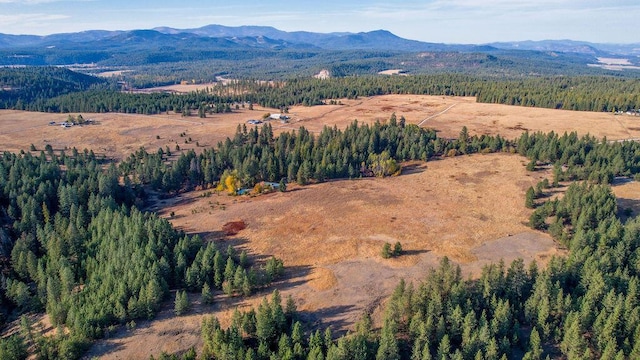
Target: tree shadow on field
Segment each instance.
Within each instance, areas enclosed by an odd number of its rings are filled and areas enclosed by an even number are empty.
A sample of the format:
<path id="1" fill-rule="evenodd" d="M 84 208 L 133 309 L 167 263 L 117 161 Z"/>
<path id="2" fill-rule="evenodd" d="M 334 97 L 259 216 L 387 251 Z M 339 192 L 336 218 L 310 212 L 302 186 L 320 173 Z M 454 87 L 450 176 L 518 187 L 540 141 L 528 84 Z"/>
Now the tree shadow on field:
<path id="1" fill-rule="evenodd" d="M 200 232 L 195 232 L 187 233 L 191 236 L 193 236 L 197 235 L 205 242 L 216 242 L 216 244 L 221 244 L 226 234 L 222 231 L 202 231 Z"/>
<path id="2" fill-rule="evenodd" d="M 307 276 L 311 273 L 312 267 L 307 265 L 297 266 L 285 266 L 285 270 L 281 281 L 278 282 L 277 287 L 284 290 L 292 288 L 303 284 L 307 282 Z"/>
<path id="3" fill-rule="evenodd" d="M 640 214 L 640 200 L 636 199 L 621 198 L 617 198 L 618 211 L 617 215 L 620 220 L 624 223 L 630 219 L 634 218 Z"/>
<path id="4" fill-rule="evenodd" d="M 313 311 L 298 311 L 298 315 L 302 321 L 310 325 L 312 329 L 316 330 L 318 329 L 322 331 L 329 326 L 332 330 L 334 338 L 346 334 L 348 328 L 353 324 L 348 318 L 347 313 L 351 312 L 355 309 L 355 305 L 337 305 L 323 308 Z M 343 329 L 337 331 L 335 329 Z"/>
<path id="5" fill-rule="evenodd" d="M 120 339 L 126 337 L 127 332 L 125 330 L 121 330 L 116 334 L 109 338 L 103 339 L 98 342 L 94 342 L 87 353 L 85 353 L 82 359 L 87 359 L 100 358 L 108 355 L 112 353 L 115 353 L 124 349 L 124 345 L 120 343 L 109 341 L 109 339 Z M 122 334 L 119 333 L 122 332 Z"/>
<path id="6" fill-rule="evenodd" d="M 310 266 L 287 266 L 285 264 L 283 276 L 272 283 L 256 291 L 255 294 L 267 295 L 272 293 L 276 289 L 282 292 L 306 284 L 308 280 L 307 278 L 313 268 Z M 264 256 L 265 260 L 271 256 Z M 260 262 L 264 263 L 264 260 Z"/>
<path id="7" fill-rule="evenodd" d="M 401 254 L 401 256 L 406 255 L 418 255 L 427 253 L 431 252 L 431 250 L 425 249 L 417 249 L 413 250 L 403 250 Z"/>
<path id="8" fill-rule="evenodd" d="M 238 254 L 243 250 L 243 245 L 249 242 L 248 238 L 242 237 L 225 237 L 223 232 L 214 231 L 210 232 L 205 232 L 207 237 L 202 237 L 207 241 L 211 241 L 216 245 L 218 249 L 222 251 L 226 251 L 227 247 L 230 245 L 235 248 L 235 249 Z M 251 258 L 254 258 L 254 256 L 247 251 Z M 219 237 L 220 233 L 224 236 Z"/>
<path id="9" fill-rule="evenodd" d="M 188 193 L 173 194 L 171 195 L 152 190 L 144 189 L 148 192 L 141 210 L 146 211 L 153 212 L 159 215 L 167 215 L 169 208 L 187 205 L 194 203 L 199 197 L 191 197 L 183 196 Z M 175 215 L 171 218 L 178 218 Z"/>
<path id="10" fill-rule="evenodd" d="M 412 164 L 403 165 L 400 176 L 401 175 L 417 174 L 422 173 L 427 170 L 427 164 L 425 163 L 410 163 Z"/>

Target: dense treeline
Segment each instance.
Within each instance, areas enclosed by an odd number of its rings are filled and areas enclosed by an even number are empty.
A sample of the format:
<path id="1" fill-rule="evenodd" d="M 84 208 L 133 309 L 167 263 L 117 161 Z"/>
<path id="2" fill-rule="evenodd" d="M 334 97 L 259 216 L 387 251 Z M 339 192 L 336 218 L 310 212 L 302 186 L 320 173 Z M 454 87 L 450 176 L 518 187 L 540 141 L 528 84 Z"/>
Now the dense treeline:
<path id="1" fill-rule="evenodd" d="M 231 112 L 233 99 L 199 92 L 192 92 L 188 94 L 180 95 L 161 93 L 144 94 L 126 93 L 117 91 L 92 90 L 83 92 L 78 92 L 47 100 L 39 100 L 28 105 L 27 110 L 49 112 L 73 112 L 80 108 L 84 112 L 91 112 L 100 113 L 111 112 L 130 113 L 151 115 L 171 111 L 189 116 L 192 111 L 197 111 L 201 109 L 205 113 L 214 113 Z"/>
<path id="2" fill-rule="evenodd" d="M 277 108 L 299 104 L 308 106 L 322 104 L 331 99 L 336 100 L 346 98 L 351 99 L 360 97 L 391 94 L 413 94 L 459 96 L 475 96 L 478 92 L 485 80 L 467 75 L 451 74 L 444 74 L 440 75 L 410 76 L 369 76 L 323 79 L 325 80 L 303 78 L 288 80 L 284 85 L 276 84 L 272 86 L 266 85 L 257 86 L 249 82 L 245 84 L 251 89 L 247 96 L 249 101 L 260 104 L 264 106 Z"/>
<path id="3" fill-rule="evenodd" d="M 93 86 L 106 83 L 103 79 L 71 71 L 65 68 L 53 67 L 31 67 L 27 68 L 0 68 L 0 108 L 4 109 L 11 108 L 23 110 L 30 109 L 29 105 L 39 100 L 52 98 L 64 94 L 87 90 Z"/>
<path id="4" fill-rule="evenodd" d="M 640 144 L 634 141 L 610 142 L 605 139 L 600 140 L 588 135 L 579 138 L 575 132 L 560 136 L 553 132 L 546 134 L 540 133 L 530 134 L 526 132 L 517 141 L 517 152 L 531 160 L 532 169 L 539 165 L 546 165 L 553 166 L 554 172 L 554 185 L 561 181 L 588 180 L 597 183 L 610 184 L 616 176 L 630 177 L 640 173 Z"/>
<path id="5" fill-rule="evenodd" d="M 495 82 L 486 84 L 478 93 L 477 98 L 479 102 L 561 109 L 568 110 L 595 111 L 601 112 L 624 111 L 640 108 L 640 81 L 636 79 L 621 79 L 606 77 L 583 77 L 532 78 L 516 81 L 509 81 L 505 83 Z"/>
<path id="6" fill-rule="evenodd" d="M 510 80 L 504 79 L 480 78 L 467 75 L 444 74 L 440 75 L 413 76 L 334 78 L 325 80 L 309 79 L 298 79 L 287 81 L 285 86 L 271 88 L 263 86 L 251 91 L 248 100 L 266 106 L 278 108 L 297 104 L 312 105 L 321 104 L 331 99 L 352 98 L 389 94 L 409 94 L 463 96 L 475 96 L 479 102 L 572 110 L 593 111 L 610 111 L 635 109 L 640 108 L 640 80 L 609 77 L 548 77 Z"/>
<path id="7" fill-rule="evenodd" d="M 207 92 L 199 92 L 186 95 L 152 94 L 131 94 L 112 91 L 99 91 L 77 92 L 53 98 L 22 101 L 22 108 L 35 111 L 60 112 L 108 112 L 106 111 L 152 114 L 169 111 L 198 110 L 202 105 L 219 112 L 220 106 L 227 107 L 233 104 L 256 103 L 266 107 L 284 109 L 290 106 L 300 104 L 310 106 L 334 102 L 344 98 L 353 99 L 358 97 L 391 94 L 405 94 L 463 96 L 474 96 L 479 102 L 583 111 L 624 111 L 640 108 L 640 79 L 586 76 L 568 77 L 546 77 L 522 79 L 498 79 L 456 74 L 412 76 L 367 76 L 325 79 L 299 78 L 270 84 L 262 82 L 245 80 L 225 85 L 218 84 Z M 17 107 L 12 103 L 5 103 L 5 107 Z"/>
<path id="8" fill-rule="evenodd" d="M 548 134 L 526 132 L 515 141 L 508 141 L 499 136 L 470 136 L 464 127 L 457 139 L 438 139 L 434 131 L 407 124 L 403 117 L 397 119 L 394 113 L 387 123 L 359 124 L 355 121 L 344 130 L 326 127 L 315 136 L 303 128 L 291 133 L 287 132 L 274 137 L 270 124 L 248 129 L 240 125 L 234 137 L 219 143 L 216 148 L 206 149 L 199 154 L 192 151 L 180 154 L 175 162 L 167 162 L 171 150 L 163 149 L 150 153 L 142 149 L 131 155 L 120 164 L 120 170 L 136 181 L 170 193 L 201 187 L 213 187 L 223 178 L 232 174 L 238 183 L 237 188 L 250 187 L 261 181 L 277 182 L 284 179 L 302 184 L 334 178 L 351 178 L 375 174 L 377 159 L 386 158 L 396 161 L 419 160 L 426 161 L 435 156 L 452 156 L 463 154 L 498 152 L 516 152 L 531 159 L 530 166 L 532 170 L 540 166 L 551 166 L 554 170 L 554 185 L 561 181 L 588 180 L 598 183 L 611 183 L 616 176 L 631 177 L 640 172 L 640 146 L 636 141 L 610 142 L 589 136 L 578 137 L 576 133 L 560 135 L 552 132 Z"/>
<path id="9" fill-rule="evenodd" d="M 217 148 L 206 149 L 198 155 L 193 151 L 181 154 L 174 163 L 166 162 L 168 151 L 161 149 L 151 154 L 142 149 L 131 155 L 120 164 L 121 171 L 137 181 L 168 193 L 198 187 L 211 187 L 217 184 L 221 178 L 231 175 L 240 183 L 237 187 L 250 187 L 261 181 L 277 182 L 284 178 L 301 184 L 335 178 L 351 178 L 363 176 L 371 170 L 374 175 L 378 167 L 388 158 L 396 161 L 417 160 L 426 161 L 434 156 L 507 150 L 511 144 L 500 137 L 470 137 L 464 128 L 459 139 L 449 140 L 437 138 L 435 131 L 424 129 L 412 124 L 405 124 L 404 118 L 397 119 L 394 113 L 387 123 L 359 124 L 356 120 L 344 130 L 326 127 L 315 137 L 303 127 L 296 132 L 285 132 L 274 138 L 270 123 L 249 129 L 239 126 L 234 137 L 218 144 Z M 386 173 L 395 173 L 397 169 Z"/>
<path id="10" fill-rule="evenodd" d="M 153 316 L 171 289 L 184 288 L 194 291 L 207 288 L 209 292 L 219 289 L 231 296 L 251 294 L 254 289 L 268 284 L 282 273 L 282 262 L 272 257 L 264 267 L 251 261 L 245 252 L 238 253 L 233 247 L 218 249 L 215 244 L 174 230 L 169 222 L 150 213 L 141 212 L 137 207 L 143 200 L 143 190 L 125 178 L 121 181 L 119 172 L 113 164 L 102 164 L 91 151 L 55 154 L 50 146 L 37 157 L 30 153 L 18 154 L 4 153 L 0 158 L 0 199 L 1 213 L 0 242 L 1 289 L 0 293 L 1 323 L 24 312 L 46 310 L 54 327 L 59 327 L 58 336 L 33 339 L 40 358 L 75 358 L 81 354 L 88 340 L 106 335 L 115 325 Z"/>

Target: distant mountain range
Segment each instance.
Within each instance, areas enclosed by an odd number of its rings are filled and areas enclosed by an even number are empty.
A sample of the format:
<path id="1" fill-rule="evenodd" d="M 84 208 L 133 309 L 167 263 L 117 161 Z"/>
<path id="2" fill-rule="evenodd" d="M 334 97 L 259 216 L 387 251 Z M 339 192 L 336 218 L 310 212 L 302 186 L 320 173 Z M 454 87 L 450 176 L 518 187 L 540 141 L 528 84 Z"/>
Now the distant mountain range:
<path id="1" fill-rule="evenodd" d="M 498 50 L 520 50 L 561 52 L 585 54 L 597 56 L 640 56 L 640 44 L 599 44 L 567 40 L 500 42 L 479 45 L 467 44 L 451 44 L 433 43 L 404 39 L 384 30 L 356 33 L 341 32 L 337 33 L 319 33 L 300 31 L 288 32 L 265 26 L 245 26 L 233 27 L 218 25 L 208 25 L 199 28 L 187 29 L 179 29 L 167 27 L 159 27 L 149 30 L 115 31 L 92 30 L 74 33 L 55 34 L 46 36 L 0 34 L 0 49 L 18 49 L 53 48 L 74 50 L 91 48 L 97 51 L 101 50 L 142 46 L 180 46 L 187 45 L 195 47 L 229 49 L 258 48 L 271 49 L 377 50 L 405 52 L 438 51 L 471 52 L 488 52 Z"/>
<path id="2" fill-rule="evenodd" d="M 569 40 L 545 40 L 541 41 L 529 41 L 507 42 L 498 42 L 487 44 L 498 49 L 513 50 L 551 51 L 558 52 L 588 54 L 599 56 L 615 55 L 620 56 L 640 56 L 640 43 L 630 44 L 605 44 L 585 42 Z"/>
<path id="3" fill-rule="evenodd" d="M 405 39 L 397 36 L 386 30 L 377 30 L 368 32 L 352 33 L 347 32 L 327 33 L 318 33 L 301 31 L 291 32 L 282 31 L 272 27 L 262 26 L 245 26 L 233 27 L 218 25 L 208 25 L 203 27 L 192 29 L 178 29 L 166 27 L 160 27 L 153 29 L 159 32 L 176 35 L 183 33 L 188 33 L 206 37 L 221 38 L 262 37 L 298 44 L 306 44 L 320 49 L 333 50 L 386 50 L 414 52 L 425 51 L 462 51 L 466 52 L 487 50 L 486 47 L 474 45 L 451 45 L 439 43 L 431 43 Z"/>

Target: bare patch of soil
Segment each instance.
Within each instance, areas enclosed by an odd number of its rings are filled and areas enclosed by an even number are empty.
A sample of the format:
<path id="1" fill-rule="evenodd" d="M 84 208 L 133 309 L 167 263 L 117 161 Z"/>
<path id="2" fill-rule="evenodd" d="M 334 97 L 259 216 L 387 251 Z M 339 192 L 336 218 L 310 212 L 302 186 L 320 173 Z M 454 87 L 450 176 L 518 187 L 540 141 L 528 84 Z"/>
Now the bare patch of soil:
<path id="1" fill-rule="evenodd" d="M 227 223 L 222 226 L 222 230 L 226 236 L 232 236 L 237 234 L 242 230 L 246 229 L 246 225 L 244 221 L 240 220 L 238 221 L 232 221 Z"/>

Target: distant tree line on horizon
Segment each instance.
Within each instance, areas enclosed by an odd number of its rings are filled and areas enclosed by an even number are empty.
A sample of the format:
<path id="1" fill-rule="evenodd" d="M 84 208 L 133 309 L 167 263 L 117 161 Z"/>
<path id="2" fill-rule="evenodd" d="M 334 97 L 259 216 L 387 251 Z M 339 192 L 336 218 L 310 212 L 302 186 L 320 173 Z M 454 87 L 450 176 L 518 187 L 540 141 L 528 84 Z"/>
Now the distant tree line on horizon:
<path id="1" fill-rule="evenodd" d="M 32 68 L 10 69 L 0 69 L 0 85 L 8 90 L 0 91 L 0 108 L 48 112 L 116 112 L 146 114 L 156 114 L 170 111 L 189 114 L 193 111 L 223 112 L 231 110 L 237 104 L 254 103 L 267 107 L 280 109 L 296 105 L 312 106 L 330 103 L 339 99 L 391 94 L 441 95 L 448 96 L 474 96 L 478 102 L 558 109 L 603 112 L 624 111 L 640 108 L 640 80 L 635 78 L 604 76 L 503 77 L 482 77 L 452 73 L 448 74 L 404 76 L 375 76 L 339 77 L 321 80 L 310 78 L 293 78 L 282 82 L 268 83 L 251 80 L 240 80 L 226 85 L 218 84 L 207 90 L 183 95 L 169 94 L 133 94 L 120 91 L 115 83 L 57 68 Z"/>

